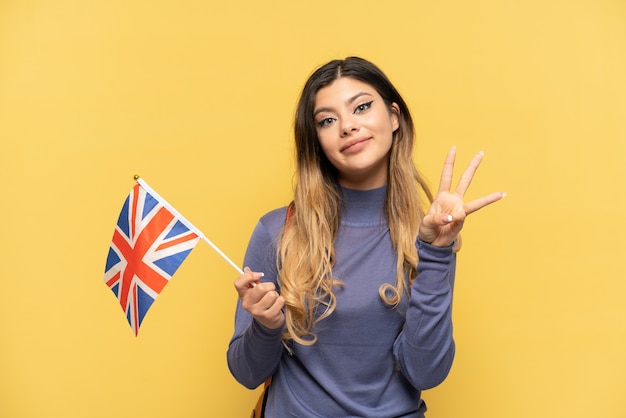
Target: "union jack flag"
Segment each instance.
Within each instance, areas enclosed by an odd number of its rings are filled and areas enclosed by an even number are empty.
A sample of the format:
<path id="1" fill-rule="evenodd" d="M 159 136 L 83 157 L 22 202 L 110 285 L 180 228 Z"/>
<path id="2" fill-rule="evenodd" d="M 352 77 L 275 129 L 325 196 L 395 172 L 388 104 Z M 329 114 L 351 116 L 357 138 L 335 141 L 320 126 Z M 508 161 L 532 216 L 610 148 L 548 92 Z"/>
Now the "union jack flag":
<path id="1" fill-rule="evenodd" d="M 136 336 L 147 312 L 161 291 L 198 242 L 201 236 L 200 232 L 143 182 L 139 180 L 130 193 L 123 205 L 113 236 L 106 263 L 104 281 L 117 298 L 133 331 Z"/>

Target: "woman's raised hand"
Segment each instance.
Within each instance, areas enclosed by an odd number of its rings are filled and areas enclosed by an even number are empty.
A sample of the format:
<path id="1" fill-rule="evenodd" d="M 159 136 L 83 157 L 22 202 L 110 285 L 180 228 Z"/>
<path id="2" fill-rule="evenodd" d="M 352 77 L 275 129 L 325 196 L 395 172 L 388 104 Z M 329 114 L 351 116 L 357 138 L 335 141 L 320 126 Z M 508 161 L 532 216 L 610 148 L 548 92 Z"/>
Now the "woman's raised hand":
<path id="1" fill-rule="evenodd" d="M 502 192 L 496 192 L 466 203 L 463 198 L 482 160 L 483 155 L 482 151 L 474 156 L 463 173 L 454 191 L 451 191 L 453 171 L 457 149 L 453 147 L 448 153 L 445 161 L 437 194 L 430 208 L 422 221 L 419 231 L 419 235 L 422 240 L 433 245 L 443 247 L 451 245 L 457 237 L 463 226 L 466 216 L 482 208 L 503 198 L 506 194 Z"/>
<path id="2" fill-rule="evenodd" d="M 284 298 L 277 293 L 274 283 L 259 281 L 263 274 L 251 271 L 247 266 L 243 274 L 237 278 L 234 284 L 242 304 L 242 307 L 254 317 L 256 321 L 267 328 L 276 329 L 283 326 L 285 319 L 284 314 L 282 310 L 285 304 Z"/>

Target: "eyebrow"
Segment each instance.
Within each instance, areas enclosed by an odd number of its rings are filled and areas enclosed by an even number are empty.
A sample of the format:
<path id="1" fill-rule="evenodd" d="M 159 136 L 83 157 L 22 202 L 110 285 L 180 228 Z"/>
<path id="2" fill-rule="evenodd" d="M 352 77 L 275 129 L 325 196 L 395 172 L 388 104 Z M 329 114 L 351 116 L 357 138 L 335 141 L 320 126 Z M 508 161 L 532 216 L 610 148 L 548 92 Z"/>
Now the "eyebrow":
<path id="1" fill-rule="evenodd" d="M 349 105 L 355 101 L 360 97 L 366 95 L 374 97 L 371 93 L 365 92 L 359 92 L 353 96 L 348 99 L 345 103 Z M 334 111 L 334 109 L 329 107 L 323 107 L 315 110 L 313 115 L 314 117 L 318 114 L 324 112 L 330 112 Z"/>

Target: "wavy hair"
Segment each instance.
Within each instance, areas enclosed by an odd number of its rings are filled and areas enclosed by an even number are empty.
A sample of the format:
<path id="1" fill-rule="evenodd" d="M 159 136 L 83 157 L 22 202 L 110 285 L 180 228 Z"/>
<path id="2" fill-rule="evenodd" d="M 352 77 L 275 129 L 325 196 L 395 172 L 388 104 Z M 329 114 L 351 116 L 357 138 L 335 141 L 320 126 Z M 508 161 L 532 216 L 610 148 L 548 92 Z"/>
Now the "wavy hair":
<path id="1" fill-rule="evenodd" d="M 313 116 L 317 92 L 342 77 L 349 77 L 368 84 L 379 92 L 390 112 L 392 103 L 396 103 L 399 109 L 399 128 L 394 132 L 390 153 L 387 192 L 384 208 L 393 247 L 397 255 L 397 271 L 395 285 L 387 284 L 381 286 L 379 292 L 381 299 L 391 307 L 397 307 L 404 295 L 409 295 L 411 283 L 416 279 L 418 258 L 415 244 L 419 225 L 424 216 L 425 201 L 432 202 L 433 197 L 425 181 L 417 170 L 413 162 L 414 125 L 407 105 L 385 74 L 373 63 L 357 57 L 349 57 L 343 60 L 333 60 L 315 70 L 305 84 L 296 109 L 294 130 L 296 149 L 296 179 L 294 195 L 295 211 L 289 223 L 279 238 L 277 256 L 281 294 L 285 299 L 286 324 L 283 334 L 284 343 L 290 340 L 303 345 L 313 345 L 317 339 L 313 326 L 332 313 L 337 306 L 333 286 L 341 286 L 341 281 L 332 272 L 335 260 L 334 242 L 338 231 L 342 199 L 337 170 L 326 157 L 320 145 Z"/>

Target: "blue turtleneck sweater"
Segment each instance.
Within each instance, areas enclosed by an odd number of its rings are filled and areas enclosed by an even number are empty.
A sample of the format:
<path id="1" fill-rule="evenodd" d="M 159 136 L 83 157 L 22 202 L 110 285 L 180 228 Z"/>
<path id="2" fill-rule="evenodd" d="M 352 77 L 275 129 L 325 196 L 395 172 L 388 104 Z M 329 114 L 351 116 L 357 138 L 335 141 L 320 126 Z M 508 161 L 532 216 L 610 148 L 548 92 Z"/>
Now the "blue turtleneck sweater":
<path id="1" fill-rule="evenodd" d="M 257 323 L 238 303 L 236 312 L 235 329 L 227 354 L 229 367 L 234 377 L 247 388 L 254 388 L 273 375 L 265 417 L 322 417 L 326 418 L 353 417 L 423 417 L 426 407 L 420 396 L 422 390 L 436 386 L 446 378 L 453 360 L 455 347 L 452 335 L 451 306 L 455 267 L 455 258 L 451 247 L 443 248 L 435 247 L 416 239 L 419 258 L 418 275 L 411 289 L 411 294 L 395 309 L 388 306 L 380 299 L 379 288 L 384 283 L 394 283 L 396 275 L 396 255 L 392 248 L 389 231 L 383 212 L 386 187 L 367 191 L 342 189 L 345 204 L 342 210 L 339 232 L 335 243 L 336 259 L 333 274 L 345 284 L 334 289 L 337 301 L 336 311 L 316 325 L 317 342 L 310 347 L 292 343 L 293 354 L 289 354 L 281 344 L 281 329 L 270 330 Z M 273 281 L 278 288 L 276 263 L 276 241 L 285 219 L 286 207 L 269 212 L 261 218 L 252 235 L 245 257 L 244 265 L 264 274 L 263 281 Z"/>

